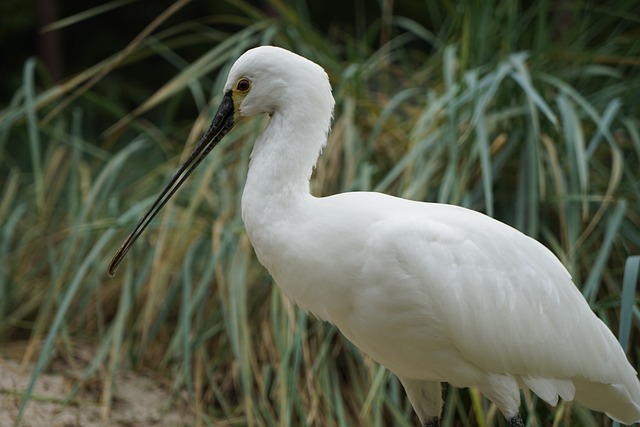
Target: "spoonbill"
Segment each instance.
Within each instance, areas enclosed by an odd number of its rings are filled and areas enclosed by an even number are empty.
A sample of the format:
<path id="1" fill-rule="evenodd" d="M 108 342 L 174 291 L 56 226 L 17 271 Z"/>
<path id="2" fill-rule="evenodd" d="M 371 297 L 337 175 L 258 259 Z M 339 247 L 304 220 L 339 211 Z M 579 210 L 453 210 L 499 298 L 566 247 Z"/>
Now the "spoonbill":
<path id="1" fill-rule="evenodd" d="M 442 381 L 457 387 L 474 387 L 495 404 L 513 427 L 524 425 L 519 413 L 520 389 L 528 389 L 553 406 L 560 399 L 575 400 L 624 424 L 640 422 L 640 381 L 612 332 L 592 311 L 560 261 L 542 244 L 509 226 L 478 212 L 452 205 L 413 201 L 373 192 L 351 192 L 318 198 L 310 195 L 309 180 L 329 133 L 334 103 L 328 76 L 318 64 L 291 52 L 274 46 L 262 46 L 246 51 L 230 69 L 222 101 L 207 132 L 116 253 L 108 268 L 111 276 L 137 238 L 182 183 L 235 124 L 244 118 L 267 113 L 271 118 L 254 146 L 242 199 L 242 217 L 255 253 L 287 297 L 312 314 L 337 326 L 344 336 L 399 378 L 422 426 L 439 426 L 443 403 L 441 385 Z"/>

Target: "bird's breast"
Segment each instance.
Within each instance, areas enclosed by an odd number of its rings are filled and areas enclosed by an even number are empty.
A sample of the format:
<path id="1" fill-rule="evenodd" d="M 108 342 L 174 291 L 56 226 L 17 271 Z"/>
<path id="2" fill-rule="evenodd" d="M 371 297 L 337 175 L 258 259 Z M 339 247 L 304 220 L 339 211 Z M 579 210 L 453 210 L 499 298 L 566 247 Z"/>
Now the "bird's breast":
<path id="1" fill-rule="evenodd" d="M 255 198 L 243 197 L 243 219 L 246 230 L 258 259 L 272 276 L 283 293 L 293 302 L 322 319 L 335 323 L 344 311 L 348 310 L 351 303 L 351 292 L 347 283 L 354 266 L 345 256 L 344 250 L 336 239 L 330 238 L 334 231 L 322 225 L 322 220 L 309 214 L 308 200 L 301 201 L 291 197 L 284 200 L 271 199 L 259 204 L 254 203 Z M 337 244 L 330 244 L 331 239 Z"/>

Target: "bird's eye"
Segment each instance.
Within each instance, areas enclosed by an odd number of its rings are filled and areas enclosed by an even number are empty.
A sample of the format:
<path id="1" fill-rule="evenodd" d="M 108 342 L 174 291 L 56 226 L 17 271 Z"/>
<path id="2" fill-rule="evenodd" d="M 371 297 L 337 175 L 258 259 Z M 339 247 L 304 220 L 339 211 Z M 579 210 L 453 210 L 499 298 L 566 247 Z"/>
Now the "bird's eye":
<path id="1" fill-rule="evenodd" d="M 246 79 L 241 79 L 237 82 L 236 87 L 236 89 L 240 92 L 246 92 L 250 89 L 251 85 L 250 81 Z"/>

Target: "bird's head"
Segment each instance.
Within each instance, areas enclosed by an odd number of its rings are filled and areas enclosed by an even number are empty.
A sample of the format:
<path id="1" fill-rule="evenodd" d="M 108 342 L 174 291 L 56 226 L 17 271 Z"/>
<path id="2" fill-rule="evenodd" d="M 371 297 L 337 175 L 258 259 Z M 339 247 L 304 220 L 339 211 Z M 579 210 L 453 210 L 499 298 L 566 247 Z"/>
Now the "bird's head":
<path id="1" fill-rule="evenodd" d="M 140 220 L 109 264 L 109 274 L 113 276 L 118 266 L 135 241 L 179 187 L 214 147 L 242 118 L 264 113 L 271 115 L 280 113 L 302 115 L 301 117 L 326 117 L 325 130 L 328 129 L 334 104 L 328 77 L 324 70 L 317 64 L 287 50 L 271 46 L 263 46 L 246 51 L 232 66 L 225 85 L 223 98 L 209 128 L 192 153 Z"/>
<path id="2" fill-rule="evenodd" d="M 328 77 L 322 67 L 303 57 L 281 48 L 270 46 L 262 46 L 247 51 L 236 61 L 230 70 L 224 89 L 225 98 L 230 98 L 234 111 L 234 120 L 238 121 L 242 118 L 264 113 L 271 115 L 275 113 L 304 108 L 310 109 L 318 115 L 324 114 L 329 116 L 333 109 L 334 102 Z"/>

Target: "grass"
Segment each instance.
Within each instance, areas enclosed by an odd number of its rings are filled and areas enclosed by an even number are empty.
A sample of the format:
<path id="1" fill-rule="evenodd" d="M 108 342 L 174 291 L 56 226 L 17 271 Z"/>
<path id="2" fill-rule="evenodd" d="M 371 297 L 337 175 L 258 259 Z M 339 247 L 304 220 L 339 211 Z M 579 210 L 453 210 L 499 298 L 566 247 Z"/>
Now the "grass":
<path id="1" fill-rule="evenodd" d="M 75 338 L 93 337 L 96 357 L 83 369 L 82 378 L 103 378 L 102 403 L 108 413 L 116 372 L 150 366 L 170 379 L 178 401 L 195 411 L 201 425 L 414 426 L 416 421 L 398 381 L 345 340 L 332 326 L 307 316 L 283 297 L 265 270 L 257 263 L 240 218 L 240 197 L 252 144 L 265 122 L 259 118 L 233 131 L 177 194 L 134 248 L 115 279 L 106 277 L 106 265 L 121 241 L 207 127 L 230 65 L 247 48 L 269 42 L 297 51 L 327 68 L 337 101 L 332 135 L 311 183 L 316 195 L 352 190 L 375 190 L 415 199 L 459 204 L 488 213 L 544 242 L 564 262 L 595 312 L 619 335 L 633 365 L 638 366 L 640 312 L 637 291 L 640 245 L 640 125 L 638 112 L 640 45 L 636 36 L 640 14 L 624 0 L 609 8 L 574 1 L 558 11 L 555 3 L 540 0 L 526 10 L 502 1 L 491 11 L 473 2 L 428 2 L 429 15 L 442 23 L 429 29 L 411 19 L 386 13 L 378 21 L 355 25 L 352 33 L 331 25 L 325 33 L 310 23 L 307 3 L 271 0 L 271 16 L 242 1 L 231 1 L 238 13 L 173 24 L 157 19 L 123 50 L 56 86 L 43 85 L 47 77 L 34 59 L 24 64 L 23 84 L 0 112 L 0 180 L 0 340 L 30 340 L 24 359 L 36 361 L 33 381 L 56 355 L 73 355 Z M 176 75 L 130 110 L 114 96 L 111 78 L 127 67 L 145 67 L 145 58 L 159 56 L 176 68 Z M 505 425 L 500 414 L 474 391 L 447 388 L 443 426 Z M 610 425 L 609 419 L 568 402 L 552 408 L 527 395 L 522 408 L 528 425 Z M 187 39 L 210 46 L 197 60 L 188 63 L 180 56 Z M 206 25 L 223 19 L 243 28 L 235 32 L 221 32 Z M 185 104 L 201 112 L 188 122 L 180 115 Z M 101 13 L 94 9 L 76 19 Z"/>

